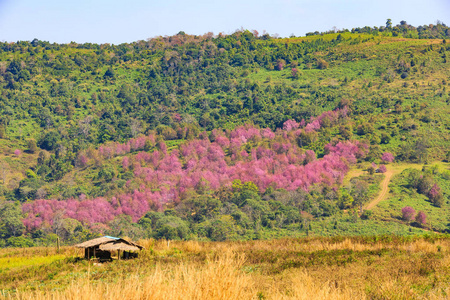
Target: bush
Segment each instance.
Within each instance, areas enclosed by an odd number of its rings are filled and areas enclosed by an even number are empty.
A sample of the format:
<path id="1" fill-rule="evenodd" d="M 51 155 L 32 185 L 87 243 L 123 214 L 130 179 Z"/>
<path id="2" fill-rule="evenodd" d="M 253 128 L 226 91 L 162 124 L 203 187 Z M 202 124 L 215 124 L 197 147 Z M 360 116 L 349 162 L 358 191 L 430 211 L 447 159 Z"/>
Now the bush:
<path id="1" fill-rule="evenodd" d="M 361 219 L 368 220 L 366 219 L 371 219 L 369 218 L 373 215 L 373 211 L 369 210 L 364 210 L 364 211 L 361 216 Z"/>
<path id="2" fill-rule="evenodd" d="M 20 237 L 11 237 L 7 239 L 6 244 L 9 247 L 20 248 L 31 247 L 35 246 L 35 245 L 32 239 L 22 236 L 18 236 Z"/>
<path id="3" fill-rule="evenodd" d="M 327 62 L 324 60 L 319 58 L 317 61 L 317 68 L 320 69 L 327 69 L 329 65 L 328 62 Z"/>
<path id="4" fill-rule="evenodd" d="M 382 158 L 381 158 L 384 163 L 389 163 L 394 161 L 394 157 L 392 153 L 388 152 L 384 152 L 386 153 L 383 153 Z"/>
<path id="5" fill-rule="evenodd" d="M 415 210 L 411 207 L 407 206 L 402 209 L 402 216 L 403 220 L 408 221 L 408 222 L 412 220 L 414 216 L 415 212 Z"/>
<path id="6" fill-rule="evenodd" d="M 415 218 L 416 222 L 420 224 L 421 225 L 425 225 L 426 223 L 426 218 L 427 218 L 425 213 L 423 211 L 419 211 Z"/>
<path id="7" fill-rule="evenodd" d="M 433 186 L 427 194 L 427 195 L 432 203 L 436 206 L 439 207 L 441 207 L 444 201 L 444 198 L 440 188 L 437 184 L 434 184 Z"/>
<path id="8" fill-rule="evenodd" d="M 387 169 L 385 165 L 380 165 L 378 169 L 378 172 L 380 173 L 384 173 L 388 170 Z"/>
<path id="9" fill-rule="evenodd" d="M 27 146 L 28 150 L 30 153 L 34 153 L 37 152 L 38 149 L 36 140 L 32 139 L 28 139 L 30 140 L 27 140 Z"/>

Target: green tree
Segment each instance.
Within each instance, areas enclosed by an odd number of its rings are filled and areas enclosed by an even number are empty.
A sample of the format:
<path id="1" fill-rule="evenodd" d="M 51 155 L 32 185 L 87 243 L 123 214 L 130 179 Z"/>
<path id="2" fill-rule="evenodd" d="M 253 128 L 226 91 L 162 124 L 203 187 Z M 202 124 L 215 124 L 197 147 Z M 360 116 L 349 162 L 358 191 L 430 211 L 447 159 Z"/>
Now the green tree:
<path id="1" fill-rule="evenodd" d="M 39 142 L 39 145 L 41 149 L 44 149 L 50 151 L 55 149 L 57 145 L 57 143 L 61 141 L 61 137 L 59 133 L 53 130 L 46 133 Z"/>
<path id="2" fill-rule="evenodd" d="M 115 72 L 111 69 L 113 68 L 109 67 L 103 76 L 106 79 L 114 79 L 115 77 Z"/>
<path id="3" fill-rule="evenodd" d="M 23 231 L 24 231 L 25 227 L 22 222 L 22 216 L 21 209 L 20 205 L 16 202 L 17 203 L 11 202 L 4 202 L 0 204 L 0 238 L 6 239 L 10 237 L 16 237 L 22 235 Z"/>
<path id="4" fill-rule="evenodd" d="M 209 234 L 209 238 L 213 241 L 222 241 L 232 239 L 236 234 L 235 223 L 233 218 L 229 215 L 222 215 L 221 217 L 211 222 L 211 225 Z"/>
<path id="5" fill-rule="evenodd" d="M 392 20 L 391 19 L 387 19 L 386 24 L 386 28 L 388 29 L 392 29 Z"/>
<path id="6" fill-rule="evenodd" d="M 360 212 L 361 215 L 363 212 L 363 204 L 368 200 L 368 196 L 369 186 L 367 182 L 362 180 L 357 180 L 353 186 L 352 191 L 352 195 L 354 199 L 354 203 L 359 206 Z"/>
<path id="7" fill-rule="evenodd" d="M 165 216 L 157 221 L 155 228 L 156 233 L 155 234 L 155 238 L 163 238 L 171 240 L 183 240 L 187 239 L 190 231 L 187 223 L 180 218 L 175 216 Z"/>

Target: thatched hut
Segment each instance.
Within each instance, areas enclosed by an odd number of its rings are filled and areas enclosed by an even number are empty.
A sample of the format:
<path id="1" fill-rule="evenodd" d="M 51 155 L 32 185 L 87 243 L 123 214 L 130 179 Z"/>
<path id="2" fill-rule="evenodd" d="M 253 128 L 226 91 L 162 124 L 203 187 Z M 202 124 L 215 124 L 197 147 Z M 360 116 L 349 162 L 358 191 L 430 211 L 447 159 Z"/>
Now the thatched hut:
<path id="1" fill-rule="evenodd" d="M 118 257 L 120 260 L 120 254 L 123 250 L 123 258 L 127 259 L 137 257 L 137 252 L 145 248 L 133 242 L 123 239 L 115 237 L 108 236 L 104 236 L 99 238 L 94 239 L 75 245 L 75 247 L 81 248 L 85 248 L 85 258 L 89 259 L 93 257 L 99 258 L 101 260 L 112 260 L 111 251 L 118 251 Z"/>

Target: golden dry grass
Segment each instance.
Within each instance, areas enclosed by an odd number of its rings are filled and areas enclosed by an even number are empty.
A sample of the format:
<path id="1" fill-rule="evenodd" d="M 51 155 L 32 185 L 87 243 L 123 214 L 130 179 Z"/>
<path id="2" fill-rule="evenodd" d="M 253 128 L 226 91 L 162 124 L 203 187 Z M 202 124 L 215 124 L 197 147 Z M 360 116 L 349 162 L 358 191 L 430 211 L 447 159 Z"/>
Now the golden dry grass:
<path id="1" fill-rule="evenodd" d="M 22 283 L 9 286 L 0 283 L 6 299 L 450 299 L 450 239 L 446 237 L 405 239 L 393 237 L 385 237 L 380 239 L 350 238 L 316 238 L 239 242 L 225 242 L 169 241 L 144 240 L 139 242 L 147 248 L 138 259 L 101 264 L 86 261 L 72 262 L 67 261 L 42 271 L 61 274 L 50 280 L 41 278 L 39 287 L 32 289 L 33 278 L 22 278 Z M 41 254 L 45 249 L 24 250 L 36 255 Z M 65 248 L 62 253 L 71 253 L 71 248 Z M 77 274 L 67 281 L 69 274 Z"/>

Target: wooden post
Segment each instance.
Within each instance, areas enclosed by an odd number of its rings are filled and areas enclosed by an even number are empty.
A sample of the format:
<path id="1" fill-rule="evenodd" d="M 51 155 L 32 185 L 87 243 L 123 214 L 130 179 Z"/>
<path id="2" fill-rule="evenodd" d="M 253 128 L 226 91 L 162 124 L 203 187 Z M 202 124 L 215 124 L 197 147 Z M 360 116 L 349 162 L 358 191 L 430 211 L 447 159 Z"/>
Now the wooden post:
<path id="1" fill-rule="evenodd" d="M 120 250 L 118 250 L 118 260 L 120 260 Z"/>
<path id="2" fill-rule="evenodd" d="M 57 253 L 60 253 L 60 240 L 58 236 L 57 239 Z"/>

